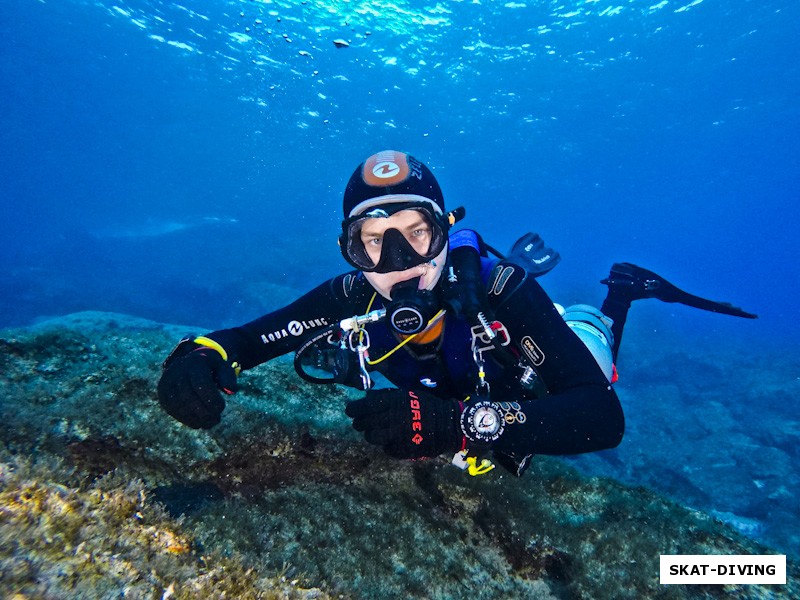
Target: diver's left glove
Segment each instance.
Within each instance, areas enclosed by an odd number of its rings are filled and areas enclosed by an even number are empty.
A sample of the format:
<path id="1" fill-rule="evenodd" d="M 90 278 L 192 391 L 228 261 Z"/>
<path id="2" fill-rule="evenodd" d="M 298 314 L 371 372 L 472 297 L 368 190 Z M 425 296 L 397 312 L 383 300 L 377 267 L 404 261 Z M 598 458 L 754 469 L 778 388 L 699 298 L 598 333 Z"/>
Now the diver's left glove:
<path id="1" fill-rule="evenodd" d="M 364 399 L 348 402 L 345 413 L 353 419 L 353 427 L 364 434 L 367 442 L 382 446 L 386 454 L 395 458 L 412 459 L 437 456 L 445 452 L 452 453 L 462 450 L 464 438 L 460 425 L 461 406 L 459 402 L 439 398 L 423 391 L 408 391 L 396 389 L 383 389 L 367 392 Z"/>
<path id="2" fill-rule="evenodd" d="M 224 349 L 211 339 L 202 337 L 188 337 L 181 340 L 162 365 L 163 371 L 157 387 L 159 402 L 166 412 L 174 418 L 190 427 L 207 429 L 219 423 L 226 402 L 220 392 L 230 395 L 238 390 L 237 380 L 238 365 L 229 363 Z"/>

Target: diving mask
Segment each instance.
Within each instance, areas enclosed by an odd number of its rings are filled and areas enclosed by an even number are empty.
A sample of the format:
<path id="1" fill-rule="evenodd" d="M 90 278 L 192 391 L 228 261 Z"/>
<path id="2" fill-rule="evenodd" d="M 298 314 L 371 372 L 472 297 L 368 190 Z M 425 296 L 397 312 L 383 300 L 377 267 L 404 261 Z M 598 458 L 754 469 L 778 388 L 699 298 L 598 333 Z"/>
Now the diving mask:
<path id="1" fill-rule="evenodd" d="M 433 211 L 429 203 L 419 202 L 410 202 L 375 207 L 365 213 L 344 220 L 342 224 L 342 233 L 339 239 L 340 248 L 345 260 L 359 270 L 366 272 L 386 273 L 405 270 L 429 262 L 441 253 L 447 242 L 447 232 L 454 219 L 452 213 L 444 216 Z M 426 252 L 422 255 L 416 251 L 408 240 L 398 229 L 390 228 L 384 232 L 381 241 L 381 253 L 377 263 L 370 257 L 361 235 L 364 224 L 370 219 L 387 218 L 402 210 L 411 210 L 419 212 L 429 229 L 430 241 Z"/>

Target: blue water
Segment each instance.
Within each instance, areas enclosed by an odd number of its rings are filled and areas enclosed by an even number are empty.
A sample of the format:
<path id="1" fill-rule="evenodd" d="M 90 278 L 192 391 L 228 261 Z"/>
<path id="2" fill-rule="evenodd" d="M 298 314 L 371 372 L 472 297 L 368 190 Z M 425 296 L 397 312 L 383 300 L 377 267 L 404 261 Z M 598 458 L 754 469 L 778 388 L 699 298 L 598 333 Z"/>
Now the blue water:
<path id="1" fill-rule="evenodd" d="M 477 228 L 495 247 L 506 248 L 528 229 L 538 231 L 565 259 L 542 283 L 557 301 L 601 303 L 604 289 L 597 283 L 613 261 L 634 261 L 703 296 L 730 301 L 762 316 L 756 322 L 656 303 L 634 310 L 629 321 L 631 349 L 620 358 L 635 368 L 647 347 L 669 357 L 702 347 L 711 361 L 717 348 L 740 361 L 725 380 L 740 397 L 733 413 L 743 422 L 761 423 L 747 403 L 773 395 L 737 386 L 743 369 L 769 367 L 765 352 L 793 353 L 800 328 L 796 304 L 800 271 L 796 230 L 800 221 L 800 48 L 797 39 L 800 5 L 796 0 L 619 0 L 411 2 L 200 0 L 180 4 L 147 0 L 0 0 L 0 195 L 3 235 L 0 247 L 0 326 L 24 325 L 42 317 L 89 309 L 123 312 L 162 321 L 214 329 L 248 321 L 347 268 L 336 247 L 344 183 L 358 163 L 379 149 L 396 148 L 412 153 L 435 170 L 449 206 L 467 206 L 466 226 Z M 800 372 L 798 360 L 786 360 L 788 367 L 763 378 L 788 395 Z M 787 403 L 778 403 L 795 429 L 785 426 L 785 455 L 796 457 L 797 423 Z M 694 449 L 684 452 L 702 474 L 702 459 Z M 631 401 L 629 424 L 636 430 L 636 405 Z M 682 377 L 678 364 L 661 379 Z M 640 385 L 652 369 L 631 378 Z"/>
<path id="2" fill-rule="evenodd" d="M 555 295 L 568 288 L 596 303 L 603 295 L 596 282 L 616 259 L 650 266 L 691 290 L 760 312 L 759 332 L 797 331 L 793 309 L 800 269 L 795 258 L 800 192 L 799 47 L 794 36 L 800 8 L 795 1 L 687 2 L 414 2 L 152 2 L 3 0 L 0 4 L 0 195 L 4 207 L 0 325 L 25 324 L 36 317 L 92 308 L 215 327 L 253 316 L 270 305 L 252 307 L 253 285 L 266 281 L 298 291 L 346 267 L 336 248 L 341 192 L 350 173 L 364 157 L 387 146 L 407 150 L 435 168 L 450 206 L 466 205 L 469 225 L 480 229 L 497 247 L 506 247 L 527 229 L 538 230 L 566 259 L 549 284 Z M 704 326 L 728 326 L 729 322 L 690 315 Z M 350 47 L 336 48 L 335 39 L 348 40 Z"/>

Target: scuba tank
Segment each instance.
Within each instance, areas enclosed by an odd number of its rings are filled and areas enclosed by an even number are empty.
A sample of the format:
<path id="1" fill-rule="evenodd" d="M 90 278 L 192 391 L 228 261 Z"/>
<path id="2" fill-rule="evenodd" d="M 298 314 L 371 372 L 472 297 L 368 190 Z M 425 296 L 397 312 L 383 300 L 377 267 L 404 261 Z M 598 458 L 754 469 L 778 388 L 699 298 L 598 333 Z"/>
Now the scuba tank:
<path id="1" fill-rule="evenodd" d="M 585 304 L 578 304 L 565 308 L 556 303 L 557 309 L 569 327 L 587 347 L 610 383 L 616 382 L 616 371 L 613 362 L 613 355 L 614 337 L 611 329 L 613 321 L 596 308 Z"/>

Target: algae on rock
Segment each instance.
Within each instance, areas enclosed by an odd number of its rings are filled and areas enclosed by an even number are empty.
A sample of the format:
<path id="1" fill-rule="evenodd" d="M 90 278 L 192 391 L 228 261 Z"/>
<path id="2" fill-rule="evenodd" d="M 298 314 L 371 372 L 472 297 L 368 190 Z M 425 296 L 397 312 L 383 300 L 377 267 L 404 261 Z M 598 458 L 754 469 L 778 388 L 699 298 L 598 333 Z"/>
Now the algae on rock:
<path id="1" fill-rule="evenodd" d="M 342 408 L 355 392 L 332 386 L 310 386 L 294 377 L 289 360 L 279 359 L 243 375 L 240 392 L 229 400 L 222 424 L 209 431 L 194 431 L 169 418 L 159 407 L 154 392 L 161 361 L 184 329 L 92 312 L 5 333 L 1 341 L 0 428 L 4 447 L 0 512 L 0 591 L 50 597 L 164 597 L 310 598 L 331 595 L 364 598 L 610 598 L 798 597 L 798 565 L 790 558 L 790 583 L 786 587 L 730 586 L 723 588 L 658 585 L 659 554 L 773 553 L 705 513 L 690 510 L 644 489 L 627 487 L 609 479 L 587 478 L 558 459 L 538 457 L 522 480 L 498 471 L 473 479 L 450 466 L 445 458 L 412 462 L 390 460 L 353 432 Z"/>

